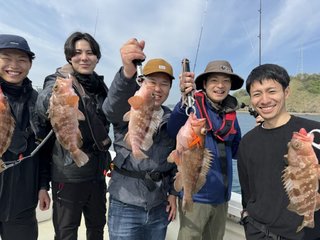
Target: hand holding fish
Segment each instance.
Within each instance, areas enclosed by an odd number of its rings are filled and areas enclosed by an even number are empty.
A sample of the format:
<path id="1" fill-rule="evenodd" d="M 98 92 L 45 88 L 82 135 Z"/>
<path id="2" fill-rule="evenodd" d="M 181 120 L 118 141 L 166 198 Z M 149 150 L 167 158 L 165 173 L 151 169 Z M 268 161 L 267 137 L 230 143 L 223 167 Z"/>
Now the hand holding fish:
<path id="1" fill-rule="evenodd" d="M 143 51 L 145 44 L 145 43 L 142 39 L 140 42 L 136 39 L 130 39 L 121 47 L 120 51 L 123 67 L 123 72 L 126 78 L 132 78 L 136 72 L 136 67 L 133 62 L 135 60 L 144 60 L 146 57 Z"/>
<path id="2" fill-rule="evenodd" d="M 302 128 L 299 132 L 294 132 L 291 140 L 288 144 L 288 154 L 284 156 L 288 160 L 288 165 L 285 169 L 282 176 L 285 189 L 288 195 L 290 202 L 288 206 L 288 210 L 292 211 L 304 217 L 302 224 L 297 229 L 297 233 L 305 227 L 314 228 L 314 212 L 320 209 L 320 195 L 318 192 L 319 188 L 320 170 L 320 166 L 312 145 L 315 136 Z"/>

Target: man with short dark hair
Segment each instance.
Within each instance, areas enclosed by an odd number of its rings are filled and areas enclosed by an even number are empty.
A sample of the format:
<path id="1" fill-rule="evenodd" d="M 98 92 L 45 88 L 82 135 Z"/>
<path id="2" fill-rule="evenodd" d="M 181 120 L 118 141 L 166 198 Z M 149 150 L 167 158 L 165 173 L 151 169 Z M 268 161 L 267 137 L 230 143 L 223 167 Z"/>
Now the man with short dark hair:
<path id="1" fill-rule="evenodd" d="M 38 186 L 39 152 L 36 152 L 32 157 L 28 157 L 37 146 L 36 141 L 43 137 L 38 119 L 34 109 L 38 93 L 32 88 L 32 83 L 27 76 L 32 65 L 35 54 L 31 51 L 27 42 L 23 37 L 15 35 L 4 34 L 0 34 L 0 110 L 0 147 L 1 151 L 0 162 L 0 238 L 3 240 L 24 239 L 29 240 L 36 240 L 38 236 L 38 228 L 36 216 L 36 208 L 38 200 Z"/>
<path id="2" fill-rule="evenodd" d="M 238 152 L 238 170 L 242 196 L 242 204 L 244 209 L 242 215 L 246 237 L 248 240 L 271 239 L 283 240 L 287 239 L 294 240 L 311 240 L 320 239 L 320 213 L 319 209 L 315 213 L 315 228 L 306 228 L 297 232 L 298 226 L 302 223 L 303 217 L 287 209 L 289 201 L 284 185 L 282 177 L 286 164 L 284 157 L 288 152 L 288 144 L 294 132 L 298 132 L 302 127 L 308 132 L 314 129 L 320 129 L 320 123 L 318 122 L 294 116 L 287 112 L 285 104 L 290 92 L 289 86 L 290 78 L 287 72 L 283 67 L 273 64 L 264 64 L 252 70 L 246 81 L 246 89 L 250 96 L 251 104 L 254 109 L 263 119 L 262 123 L 247 133 L 243 138 L 240 144 Z M 320 151 L 316 150 L 317 159 L 320 159 Z M 315 136 L 315 143 L 320 141 L 319 136 Z M 297 187 L 297 191 L 305 191 Z"/>
<path id="3" fill-rule="evenodd" d="M 39 94 L 37 105 L 37 112 L 44 120 L 48 120 L 49 101 L 57 78 L 66 78 L 70 73 L 73 77 L 72 88 L 79 98 L 78 108 L 83 114 L 84 120 L 79 122 L 80 140 L 82 146 L 78 146 L 88 157 L 88 161 L 80 167 L 76 163 L 71 153 L 64 146 L 73 142 L 72 137 L 67 137 L 63 146 L 56 136 L 52 152 L 47 154 L 47 160 L 51 161 L 41 169 L 42 182 L 46 183 L 39 193 L 39 207 L 46 207 L 50 201 L 47 191 L 49 190 L 49 184 L 51 180 L 52 186 L 53 210 L 53 221 L 55 232 L 55 240 L 77 239 L 82 216 L 84 216 L 87 240 L 104 240 L 104 227 L 106 223 L 106 190 L 105 173 L 109 168 L 111 157 L 108 151 L 111 142 L 108 135 L 109 129 L 109 124 L 102 110 L 102 104 L 108 93 L 108 89 L 103 80 L 103 76 L 98 75 L 94 70 L 101 56 L 99 44 L 89 33 L 74 32 L 67 39 L 64 46 L 65 56 L 67 64 L 57 69 L 55 73 L 50 75 L 45 78 L 43 90 Z M 74 134 L 73 130 L 70 126 L 70 118 L 60 112 L 54 116 L 62 122 L 56 124 L 62 126 L 63 134 Z M 68 109 L 67 103 L 63 108 Z M 63 129 L 63 124 L 68 126 Z"/>

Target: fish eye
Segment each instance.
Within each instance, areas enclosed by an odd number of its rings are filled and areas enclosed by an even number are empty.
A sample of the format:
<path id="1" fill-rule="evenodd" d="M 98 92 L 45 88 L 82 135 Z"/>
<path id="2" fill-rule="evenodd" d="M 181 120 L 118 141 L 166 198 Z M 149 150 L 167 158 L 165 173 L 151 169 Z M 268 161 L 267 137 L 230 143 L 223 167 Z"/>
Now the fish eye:
<path id="1" fill-rule="evenodd" d="M 202 135 L 206 135 L 207 133 L 207 129 L 205 128 L 201 128 L 200 134 L 201 132 Z"/>

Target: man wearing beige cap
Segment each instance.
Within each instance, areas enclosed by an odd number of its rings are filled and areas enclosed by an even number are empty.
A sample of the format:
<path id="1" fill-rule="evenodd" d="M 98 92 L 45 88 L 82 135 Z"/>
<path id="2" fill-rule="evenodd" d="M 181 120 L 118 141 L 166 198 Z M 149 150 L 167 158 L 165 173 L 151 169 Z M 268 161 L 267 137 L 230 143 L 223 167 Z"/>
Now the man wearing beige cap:
<path id="1" fill-rule="evenodd" d="M 207 66 L 204 72 L 197 77 L 194 82 L 194 73 L 186 72 L 180 77 L 180 87 L 183 100 L 188 93 L 194 92 L 194 84 L 199 91 L 194 93 L 196 114 L 198 118 L 206 118 L 206 127 L 208 131 L 205 140 L 205 148 L 209 149 L 213 155 L 211 166 L 207 174 L 206 182 L 199 192 L 193 195 L 193 207 L 192 211 L 182 211 L 181 205 L 181 200 L 183 196 L 183 191 L 179 195 L 179 205 L 180 227 L 178 239 L 183 240 L 191 239 L 208 240 L 222 240 L 224 235 L 228 204 L 231 195 L 232 177 L 232 160 L 235 156 L 241 136 L 241 133 L 235 111 L 238 107 L 237 100 L 229 94 L 229 90 L 235 90 L 241 88 L 243 83 L 243 79 L 234 73 L 230 63 L 226 61 L 212 61 Z M 168 132 L 174 138 L 187 119 L 185 101 L 180 101 L 175 107 L 170 117 L 168 124 Z"/>
<path id="2" fill-rule="evenodd" d="M 175 165 L 167 162 L 167 158 L 169 154 L 175 147 L 175 140 L 170 138 L 167 133 L 167 122 L 171 112 L 170 109 L 162 105 L 168 97 L 174 77 L 172 67 L 166 60 L 158 58 L 149 60 L 145 65 L 142 72 L 145 77 L 142 84 L 154 85 L 154 113 L 160 121 L 156 123 L 157 130 L 153 136 L 153 144 L 149 149 L 143 151 L 147 158 L 143 160 L 136 160 L 132 151 L 127 145 L 124 139 L 128 131 L 128 122 L 123 121 L 123 115 L 131 109 L 128 100 L 140 88 L 136 81 L 137 72 L 136 67 L 133 63 L 134 60 L 144 60 L 145 56 L 143 52 L 144 45 L 144 41 L 139 42 L 135 39 L 131 39 L 121 47 L 121 54 L 123 65 L 116 75 L 110 87 L 108 96 L 103 105 L 103 109 L 109 121 L 113 124 L 115 137 L 114 144 L 116 155 L 113 162 L 114 166 L 108 189 L 110 196 L 108 215 L 108 230 L 110 239 L 143 240 L 158 240 L 165 239 L 167 227 L 171 220 L 175 219 L 176 211 L 176 193 L 173 189 L 172 185 L 176 167 Z"/>

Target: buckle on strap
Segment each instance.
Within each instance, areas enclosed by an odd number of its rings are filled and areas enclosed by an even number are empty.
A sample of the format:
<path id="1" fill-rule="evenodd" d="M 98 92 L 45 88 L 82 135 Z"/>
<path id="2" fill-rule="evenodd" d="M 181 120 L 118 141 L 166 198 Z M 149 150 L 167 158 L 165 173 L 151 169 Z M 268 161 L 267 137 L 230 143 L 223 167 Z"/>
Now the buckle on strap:
<path id="1" fill-rule="evenodd" d="M 253 219 L 252 217 L 248 216 L 244 218 L 254 227 L 258 230 L 266 235 L 266 237 L 269 237 L 273 239 L 274 240 L 285 240 L 287 239 L 279 235 L 273 233 L 269 231 L 268 226 L 267 228 L 266 224 L 263 224 Z"/>

